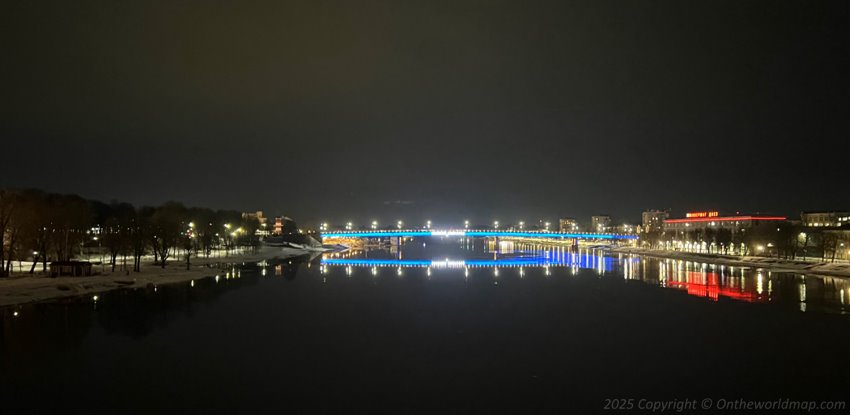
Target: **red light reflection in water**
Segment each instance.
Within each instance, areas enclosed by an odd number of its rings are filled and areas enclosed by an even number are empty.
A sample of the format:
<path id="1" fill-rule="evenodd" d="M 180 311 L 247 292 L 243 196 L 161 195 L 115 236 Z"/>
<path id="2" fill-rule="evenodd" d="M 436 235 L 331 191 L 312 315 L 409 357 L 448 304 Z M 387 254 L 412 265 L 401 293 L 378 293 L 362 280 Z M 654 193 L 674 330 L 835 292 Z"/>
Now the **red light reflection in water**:
<path id="1" fill-rule="evenodd" d="M 767 298 L 754 292 L 743 291 L 739 288 L 726 286 L 721 286 L 718 274 L 714 272 L 701 272 L 687 271 L 687 281 L 683 281 L 667 280 L 667 286 L 679 289 L 685 289 L 689 295 L 709 298 L 714 301 L 718 301 L 720 296 L 726 297 L 736 300 L 750 302 L 765 302 Z"/>

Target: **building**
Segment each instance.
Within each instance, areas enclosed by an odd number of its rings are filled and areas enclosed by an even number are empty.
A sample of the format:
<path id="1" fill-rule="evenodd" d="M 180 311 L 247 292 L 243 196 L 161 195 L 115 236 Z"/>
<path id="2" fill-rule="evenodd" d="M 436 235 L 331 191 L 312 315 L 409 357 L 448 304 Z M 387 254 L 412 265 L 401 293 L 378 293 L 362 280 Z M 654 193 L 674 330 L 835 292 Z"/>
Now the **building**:
<path id="1" fill-rule="evenodd" d="M 50 263 L 50 277 L 67 276 L 92 276 L 92 263 L 87 261 L 55 261 Z"/>
<path id="2" fill-rule="evenodd" d="M 273 234 L 278 236 L 283 234 L 283 218 L 281 217 L 275 217 L 274 220 Z"/>
<path id="3" fill-rule="evenodd" d="M 268 229 L 268 219 L 264 215 L 263 211 L 259 210 L 255 212 L 243 212 L 241 216 L 243 220 L 249 221 L 252 220 L 256 220 L 258 224 L 257 230 L 255 232 L 255 236 L 269 236 L 271 232 Z"/>
<path id="4" fill-rule="evenodd" d="M 243 220 L 256 220 L 260 224 L 267 223 L 267 219 L 264 215 L 264 212 L 260 210 L 253 212 L 243 212 L 241 216 Z"/>
<path id="5" fill-rule="evenodd" d="M 577 220 L 570 218 L 560 218 L 559 221 L 559 230 L 561 233 L 570 232 L 574 232 L 579 230 L 579 226 Z"/>
<path id="6" fill-rule="evenodd" d="M 647 210 L 642 213 L 641 231 L 646 233 L 656 231 L 662 231 L 664 228 L 664 221 L 669 218 L 669 214 L 667 211 L 655 210 Z"/>
<path id="7" fill-rule="evenodd" d="M 611 227 L 611 217 L 608 215 L 596 215 L 591 217 L 591 232 L 609 232 Z"/>
<path id="8" fill-rule="evenodd" d="M 634 234 L 636 230 L 634 225 L 626 224 L 619 224 L 621 225 L 617 225 L 614 229 L 615 232 L 621 234 Z"/>
<path id="9" fill-rule="evenodd" d="M 801 212 L 801 219 L 803 226 L 810 227 L 840 227 L 846 224 L 850 224 L 850 212 L 846 211 L 821 211 L 817 212 Z"/>
<path id="10" fill-rule="evenodd" d="M 755 215 L 739 215 L 722 216 L 716 211 L 707 211 L 703 212 L 688 212 L 684 218 L 670 219 L 664 219 L 664 228 L 665 232 L 672 232 L 681 233 L 706 229 L 729 229 L 734 233 L 743 230 L 759 227 L 763 225 L 775 226 L 779 222 L 786 221 L 785 217 L 777 216 Z"/>

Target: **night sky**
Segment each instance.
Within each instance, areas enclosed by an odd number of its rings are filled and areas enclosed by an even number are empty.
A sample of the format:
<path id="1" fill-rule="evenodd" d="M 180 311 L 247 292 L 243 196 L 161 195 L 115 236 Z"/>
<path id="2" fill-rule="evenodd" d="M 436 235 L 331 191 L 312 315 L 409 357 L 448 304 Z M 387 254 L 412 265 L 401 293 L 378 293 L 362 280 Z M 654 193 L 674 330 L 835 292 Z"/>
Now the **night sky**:
<path id="1" fill-rule="evenodd" d="M 305 222 L 382 221 L 507 222 L 607 213 L 635 223 L 643 209 L 757 211 L 797 216 L 800 210 L 850 209 L 848 146 L 850 109 L 850 1 L 605 1 L 567 2 L 434 1 L 340 2 L 172 1 L 26 1 L 4 4 L 0 32 L 3 55 L 0 185 L 76 193 L 91 198 L 153 205 L 173 199 L 192 205 L 283 213 Z"/>

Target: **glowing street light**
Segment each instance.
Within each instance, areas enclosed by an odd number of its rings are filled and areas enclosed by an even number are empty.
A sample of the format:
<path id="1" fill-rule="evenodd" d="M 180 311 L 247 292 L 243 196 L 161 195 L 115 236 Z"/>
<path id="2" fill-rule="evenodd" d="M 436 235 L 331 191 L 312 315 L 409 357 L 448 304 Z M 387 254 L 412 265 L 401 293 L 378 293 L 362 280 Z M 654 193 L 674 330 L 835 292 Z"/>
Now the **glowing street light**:
<path id="1" fill-rule="evenodd" d="M 402 229 L 403 225 L 403 221 L 399 220 L 397 223 L 397 227 L 398 229 Z"/>
<path id="2" fill-rule="evenodd" d="M 231 228 L 231 224 L 228 223 L 224 225 L 225 228 L 229 230 Z"/>
<path id="3" fill-rule="evenodd" d="M 550 222 L 545 222 L 544 227 L 545 225 L 545 230 L 548 231 L 550 226 Z"/>
<path id="4" fill-rule="evenodd" d="M 431 227 L 431 223 L 433 223 L 429 220 L 427 220 L 426 222 L 426 226 L 429 230 Z"/>
<path id="5" fill-rule="evenodd" d="M 524 227 L 524 221 L 520 221 L 519 224 L 519 228 L 521 231 Z"/>
<path id="6" fill-rule="evenodd" d="M 499 225 L 499 221 L 494 221 L 494 229 L 498 229 Z"/>
<path id="7" fill-rule="evenodd" d="M 346 226 L 346 230 L 351 230 L 353 226 L 352 222 L 347 222 Z"/>
<path id="8" fill-rule="evenodd" d="M 465 220 L 464 223 L 465 230 L 466 229 L 470 228 L 469 227 L 469 220 Z"/>
<path id="9" fill-rule="evenodd" d="M 190 228 L 194 228 L 195 226 L 194 222 L 189 222 L 189 226 Z"/>
<path id="10" fill-rule="evenodd" d="M 328 224 L 325 222 L 323 222 L 320 226 L 320 230 L 323 231 L 327 231 L 328 227 Z"/>
<path id="11" fill-rule="evenodd" d="M 378 222 L 376 221 L 372 221 L 371 225 L 371 229 L 376 230 L 378 226 Z"/>

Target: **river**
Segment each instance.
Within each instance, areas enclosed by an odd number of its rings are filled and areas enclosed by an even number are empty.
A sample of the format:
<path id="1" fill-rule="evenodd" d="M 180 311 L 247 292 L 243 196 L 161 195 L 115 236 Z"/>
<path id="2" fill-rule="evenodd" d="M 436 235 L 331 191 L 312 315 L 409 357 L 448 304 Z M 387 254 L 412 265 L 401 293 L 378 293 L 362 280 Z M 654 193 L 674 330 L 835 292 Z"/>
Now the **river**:
<path id="1" fill-rule="evenodd" d="M 606 399 L 844 399 L 850 380 L 850 284 L 844 279 L 615 254 L 589 248 L 572 253 L 565 248 L 516 242 L 447 238 L 414 239 L 399 249 L 361 251 L 257 264 L 237 264 L 221 274 L 183 284 L 110 292 L 98 296 L 0 309 L 0 395 L 5 409 L 28 412 L 79 409 L 100 413 L 280 411 L 325 412 L 393 410 L 399 412 L 526 412 L 601 411 Z"/>

